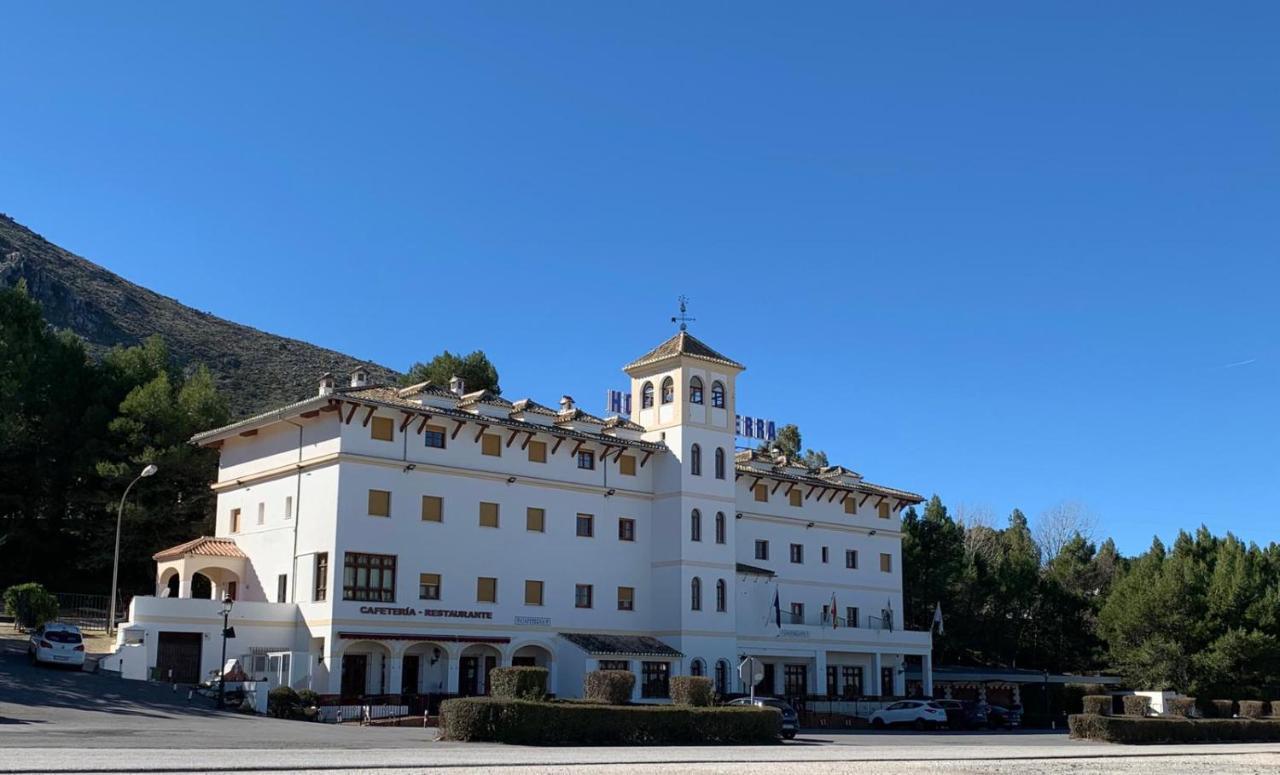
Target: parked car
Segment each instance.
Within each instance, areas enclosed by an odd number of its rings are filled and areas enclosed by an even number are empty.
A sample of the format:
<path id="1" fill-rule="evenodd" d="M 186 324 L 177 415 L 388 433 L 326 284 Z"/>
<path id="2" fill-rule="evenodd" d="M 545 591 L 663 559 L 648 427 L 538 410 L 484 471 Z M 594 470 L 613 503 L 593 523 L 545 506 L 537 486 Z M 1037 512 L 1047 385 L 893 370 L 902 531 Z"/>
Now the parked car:
<path id="1" fill-rule="evenodd" d="M 988 727 L 993 728 L 1015 728 L 1020 727 L 1022 718 L 1022 707 L 1018 705 L 1008 707 L 995 705 L 988 705 Z"/>
<path id="2" fill-rule="evenodd" d="M 918 729 L 937 727 L 947 723 L 947 712 L 935 702 L 930 700 L 907 700 L 893 703 L 871 714 L 870 719 L 871 726 L 877 728 L 898 725 L 911 725 Z"/>
<path id="3" fill-rule="evenodd" d="M 753 699 L 749 697 L 742 697 L 731 700 L 725 705 L 734 706 L 745 706 L 754 705 L 758 707 L 772 707 L 778 709 L 781 714 L 781 725 L 780 730 L 781 736 L 787 739 L 794 739 L 798 730 L 798 715 L 795 709 L 788 703 L 782 700 L 770 697 L 757 697 Z"/>
<path id="4" fill-rule="evenodd" d="M 947 726 L 951 729 L 973 729 L 988 726 L 988 712 L 986 704 L 968 700 L 941 699 L 933 701 L 945 711 L 947 718 Z"/>
<path id="5" fill-rule="evenodd" d="M 40 663 L 79 666 L 83 666 L 85 659 L 85 649 L 81 633 L 76 626 L 57 622 L 51 622 L 40 626 L 31 632 L 28 647 L 28 656 L 33 663 Z"/>

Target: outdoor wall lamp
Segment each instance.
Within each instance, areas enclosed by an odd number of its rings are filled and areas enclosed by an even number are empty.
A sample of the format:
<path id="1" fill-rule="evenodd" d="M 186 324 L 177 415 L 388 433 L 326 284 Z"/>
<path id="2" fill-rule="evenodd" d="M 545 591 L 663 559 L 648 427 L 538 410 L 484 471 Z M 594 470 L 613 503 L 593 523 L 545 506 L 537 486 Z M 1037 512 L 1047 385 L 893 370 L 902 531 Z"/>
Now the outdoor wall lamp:
<path id="1" fill-rule="evenodd" d="M 408 472 L 412 471 L 416 469 L 416 464 L 410 463 L 405 466 L 403 470 L 404 472 Z"/>
<path id="2" fill-rule="evenodd" d="M 512 484 L 516 482 L 517 481 L 517 477 L 513 476 L 511 476 L 506 479 L 507 484 Z"/>
<path id="3" fill-rule="evenodd" d="M 606 497 L 614 495 L 616 493 L 616 489 L 612 488 L 609 488 L 605 493 Z"/>

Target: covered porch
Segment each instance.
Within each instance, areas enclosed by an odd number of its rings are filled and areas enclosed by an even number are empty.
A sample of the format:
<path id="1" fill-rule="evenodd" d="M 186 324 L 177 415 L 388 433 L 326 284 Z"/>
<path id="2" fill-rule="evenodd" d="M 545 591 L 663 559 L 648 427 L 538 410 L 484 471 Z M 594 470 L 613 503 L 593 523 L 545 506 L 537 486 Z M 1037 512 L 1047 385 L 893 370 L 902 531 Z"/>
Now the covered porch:
<path id="1" fill-rule="evenodd" d="M 191 598 L 219 600 L 227 596 L 236 601 L 246 573 L 247 557 L 232 539 L 205 536 L 164 550 L 152 556 L 157 563 L 156 596 L 163 598 Z"/>

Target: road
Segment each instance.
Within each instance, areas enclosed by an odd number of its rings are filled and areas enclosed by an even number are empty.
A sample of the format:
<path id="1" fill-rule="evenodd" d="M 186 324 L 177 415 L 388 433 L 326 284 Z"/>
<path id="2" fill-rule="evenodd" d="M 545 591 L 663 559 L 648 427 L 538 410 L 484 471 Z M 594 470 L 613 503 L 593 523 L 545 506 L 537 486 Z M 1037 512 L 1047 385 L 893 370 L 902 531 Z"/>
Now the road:
<path id="1" fill-rule="evenodd" d="M 793 743 L 755 747 L 587 748 L 540 748 L 440 742 L 432 729 L 338 726 L 276 720 L 217 712 L 199 698 L 189 703 L 186 693 L 163 686 L 59 669 L 29 666 L 15 641 L 0 642 L 0 773 L 287 772 L 491 772 L 508 774 L 538 772 L 645 773 L 767 773 L 941 773 L 961 775 L 1018 771 L 1026 774 L 1175 772 L 1220 773 L 1274 772 L 1280 770 L 1280 745 L 1122 747 L 1068 740 L 1062 733 L 919 733 L 827 732 L 803 734 Z"/>

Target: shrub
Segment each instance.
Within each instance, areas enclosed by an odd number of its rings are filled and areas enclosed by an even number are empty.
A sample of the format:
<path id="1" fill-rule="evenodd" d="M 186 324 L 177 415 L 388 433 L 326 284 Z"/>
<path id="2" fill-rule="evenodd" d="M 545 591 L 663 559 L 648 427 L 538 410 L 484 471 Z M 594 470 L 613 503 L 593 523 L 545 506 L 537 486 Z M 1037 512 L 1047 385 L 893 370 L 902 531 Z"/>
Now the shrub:
<path id="1" fill-rule="evenodd" d="M 463 741 L 482 741 L 530 745 L 661 745 L 684 744 L 753 744 L 777 742 L 781 717 L 775 709 L 751 707 L 698 707 L 663 705 L 602 706 L 598 704 L 563 702 L 537 702 L 490 697 L 446 699 L 441 708 L 441 730 L 443 739 Z"/>
<path id="2" fill-rule="evenodd" d="M 1257 719 L 1261 718 L 1265 715 L 1266 707 L 1266 703 L 1261 701 L 1253 700 L 1241 700 L 1239 703 L 1239 713 L 1240 717 L 1248 719 Z"/>
<path id="3" fill-rule="evenodd" d="M 1217 718 L 1233 718 L 1233 701 L 1228 699 L 1216 699 L 1211 701 L 1210 706 L 1213 716 Z"/>
<path id="4" fill-rule="evenodd" d="M 1173 717 L 1186 718 L 1190 718 L 1195 704 L 1195 698 L 1180 697 L 1176 697 L 1165 700 L 1165 710 L 1166 714 Z"/>
<path id="5" fill-rule="evenodd" d="M 320 703 L 320 695 L 309 689 L 302 689 L 297 692 L 300 706 L 304 708 L 313 707 L 318 707 Z"/>
<path id="6" fill-rule="evenodd" d="M 16 623 L 23 629 L 33 629 L 45 623 L 56 619 L 59 612 L 59 606 L 56 596 L 46 590 L 42 585 L 32 582 L 9 587 L 3 595 L 5 613 L 14 617 Z"/>
<path id="7" fill-rule="evenodd" d="M 547 693 L 548 669 L 540 667 L 517 666 L 511 667 L 496 668 L 490 672 L 491 692 L 493 696 L 514 699 L 542 700 Z"/>
<path id="8" fill-rule="evenodd" d="M 1280 718 L 1280 700 L 1273 700 L 1269 702 L 1270 712 L 1270 718 Z"/>
<path id="9" fill-rule="evenodd" d="M 1087 714 L 1109 715 L 1112 705 L 1112 700 L 1110 696 L 1104 695 L 1087 695 L 1082 698 L 1083 712 Z"/>
<path id="10" fill-rule="evenodd" d="M 286 686 L 280 686 L 270 690 L 268 694 L 268 714 L 276 718 L 292 718 L 300 714 L 301 702 L 299 694 L 291 688 Z"/>
<path id="11" fill-rule="evenodd" d="M 1218 719 L 1142 718 L 1126 716 L 1103 716 L 1092 714 L 1078 714 L 1069 716 L 1068 722 L 1072 738 L 1103 740 L 1108 742 L 1138 744 L 1149 743 L 1259 742 L 1280 742 L 1280 722 L 1250 719 Z"/>
<path id="12" fill-rule="evenodd" d="M 713 695 L 712 681 L 708 678 L 697 676 L 675 676 L 670 679 L 670 694 L 673 704 L 703 707 L 712 705 Z"/>
<path id="13" fill-rule="evenodd" d="M 630 700 L 635 682 L 635 677 L 632 672 L 619 670 L 597 670 L 588 673 L 584 680 L 584 698 L 594 702 L 615 705 L 627 704 Z"/>
<path id="14" fill-rule="evenodd" d="M 1150 697 L 1137 695 L 1127 695 L 1122 698 L 1125 716 L 1131 716 L 1144 717 L 1149 715 L 1151 705 L 1151 701 Z"/>

